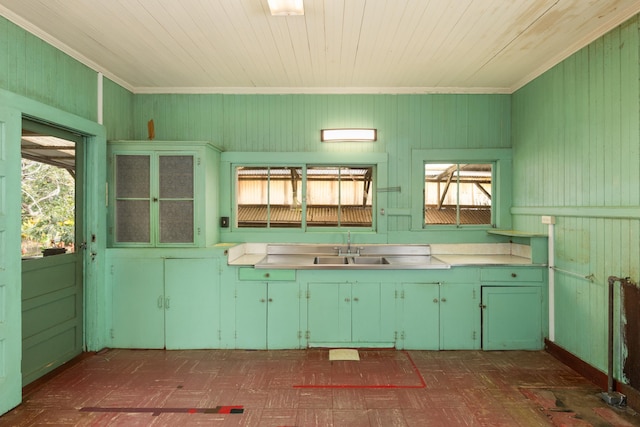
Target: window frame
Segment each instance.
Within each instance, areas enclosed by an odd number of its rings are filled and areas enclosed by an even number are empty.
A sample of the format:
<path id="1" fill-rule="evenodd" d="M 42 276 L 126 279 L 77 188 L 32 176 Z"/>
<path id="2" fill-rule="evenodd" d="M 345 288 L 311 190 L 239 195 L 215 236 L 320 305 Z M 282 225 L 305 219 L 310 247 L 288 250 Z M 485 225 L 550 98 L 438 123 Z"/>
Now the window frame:
<path id="1" fill-rule="evenodd" d="M 412 153 L 412 181 L 413 185 L 412 192 L 412 231 L 426 231 L 481 230 L 496 228 L 511 228 L 510 206 L 512 186 L 512 154 L 511 149 L 414 149 Z M 426 224 L 425 217 L 425 180 L 424 171 L 426 163 L 450 163 L 454 164 L 475 163 L 489 163 L 493 164 L 492 177 L 492 219 L 491 224 Z"/>
<path id="2" fill-rule="evenodd" d="M 386 153 L 290 153 L 241 152 L 223 152 L 221 160 L 221 187 L 230 189 L 228 194 L 222 194 L 222 200 L 229 200 L 229 207 L 221 207 L 221 216 L 230 215 L 229 231 L 235 233 L 249 232 L 284 233 L 294 233 L 342 231 L 349 229 L 356 231 L 377 233 L 386 228 L 386 217 L 377 214 L 380 208 L 387 206 L 387 194 L 376 190 L 387 186 L 387 169 L 388 157 Z M 302 193 L 302 226 L 294 228 L 237 227 L 237 192 L 236 167 L 275 167 L 289 167 L 298 166 L 303 168 Z M 371 204 L 372 214 L 372 225 L 365 227 L 359 227 L 309 226 L 306 221 L 306 196 L 307 192 L 306 167 L 333 167 L 337 166 L 350 167 L 373 167 L 373 181 L 371 189 L 373 199 Z M 284 157 L 288 158 L 286 162 L 282 162 Z"/>

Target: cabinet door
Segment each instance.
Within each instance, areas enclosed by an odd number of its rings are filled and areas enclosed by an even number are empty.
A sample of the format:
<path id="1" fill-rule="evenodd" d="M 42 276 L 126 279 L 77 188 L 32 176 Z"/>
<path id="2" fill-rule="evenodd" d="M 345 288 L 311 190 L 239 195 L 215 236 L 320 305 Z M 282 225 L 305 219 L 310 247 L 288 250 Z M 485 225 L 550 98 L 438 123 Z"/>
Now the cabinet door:
<path id="1" fill-rule="evenodd" d="M 354 283 L 351 290 L 352 326 L 351 325 L 352 334 L 351 341 L 356 343 L 369 342 L 373 343 L 382 341 L 381 306 L 380 283 Z"/>
<path id="2" fill-rule="evenodd" d="M 511 286 L 497 287 L 483 286 L 482 291 L 482 300 L 483 350 L 510 350 L 514 349 L 527 350 L 537 350 L 543 348 L 542 333 L 542 292 L 540 287 L 526 286 Z"/>
<path id="3" fill-rule="evenodd" d="M 263 282 L 240 282 L 236 284 L 236 323 L 235 342 L 236 348 L 243 349 L 267 349 L 267 284 Z"/>
<path id="4" fill-rule="evenodd" d="M 443 283 L 440 288 L 440 349 L 447 350 L 462 350 L 477 349 L 481 348 L 480 331 L 480 284 L 455 284 Z"/>
<path id="5" fill-rule="evenodd" d="M 164 348 L 164 294 L 163 259 L 136 259 L 120 259 L 114 260 L 111 272 L 113 298 L 112 347 L 131 348 L 148 348 L 159 349 Z"/>
<path id="6" fill-rule="evenodd" d="M 300 347 L 300 301 L 298 284 L 294 282 L 272 282 L 267 285 L 268 289 L 267 312 L 267 345 L 269 349 L 288 349 Z"/>
<path id="7" fill-rule="evenodd" d="M 206 259 L 165 259 L 165 325 L 166 349 L 194 349 L 217 348 L 220 324 L 219 309 L 219 260 L 214 258 Z"/>
<path id="8" fill-rule="evenodd" d="M 158 245 L 193 244 L 195 240 L 194 218 L 195 212 L 195 201 L 194 197 L 195 191 L 195 155 L 161 154 L 158 158 L 158 185 L 157 196 L 158 212 Z"/>
<path id="9" fill-rule="evenodd" d="M 114 242 L 119 243 L 142 243 L 147 245 L 152 243 L 151 218 L 151 156 L 147 154 L 116 154 L 114 167 L 115 181 L 115 207 Z"/>
<path id="10" fill-rule="evenodd" d="M 403 340 L 402 344 L 404 349 L 439 350 L 439 285 L 434 283 L 404 283 L 402 286 L 402 299 L 403 303 L 402 330 L 401 336 Z"/>
<path id="11" fill-rule="evenodd" d="M 308 321 L 309 341 L 310 345 L 326 343 L 339 343 L 351 341 L 351 285 L 347 283 L 308 283 Z"/>

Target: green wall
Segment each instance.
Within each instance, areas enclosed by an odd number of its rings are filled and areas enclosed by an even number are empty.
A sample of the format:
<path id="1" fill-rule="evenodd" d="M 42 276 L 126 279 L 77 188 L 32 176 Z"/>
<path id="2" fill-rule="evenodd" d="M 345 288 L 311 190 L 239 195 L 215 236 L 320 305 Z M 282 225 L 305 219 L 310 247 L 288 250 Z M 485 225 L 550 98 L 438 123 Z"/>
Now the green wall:
<path id="1" fill-rule="evenodd" d="M 512 95 L 513 158 L 514 164 L 513 212 L 514 229 L 546 233 L 547 226 L 541 224 L 540 215 L 556 215 L 555 265 L 564 271 L 556 271 L 556 343 L 601 369 L 606 370 L 607 328 L 607 278 L 612 275 L 639 280 L 640 252 L 640 193 L 639 22 L 637 16 L 573 55 Z"/>
<path id="2" fill-rule="evenodd" d="M 400 187 L 401 191 L 387 193 L 387 209 L 386 227 L 382 232 L 395 232 L 391 237 L 403 242 L 448 241 L 487 241 L 487 232 L 431 232 L 420 230 L 412 230 L 410 209 L 423 202 L 412 196 L 413 187 L 423 184 L 412 175 L 412 150 L 449 149 L 490 149 L 510 147 L 510 122 L 511 100 L 509 95 L 249 95 L 136 95 L 134 103 L 134 139 L 148 138 L 147 122 L 154 119 L 156 140 L 210 140 L 227 152 L 266 152 L 309 153 L 307 161 L 313 161 L 315 153 L 333 153 L 335 161 L 340 161 L 342 153 L 385 153 L 388 157 L 387 186 Z M 324 144 L 320 142 L 320 129 L 340 127 L 373 127 L 378 129 L 378 141 L 374 143 Z M 230 213 L 229 198 L 223 197 L 221 211 Z M 251 237 L 244 236 L 230 241 L 250 241 Z M 510 204 L 510 194 L 505 196 L 505 203 Z M 260 233 L 261 242 L 268 237 Z M 321 233 L 316 233 L 317 239 L 322 240 Z"/>

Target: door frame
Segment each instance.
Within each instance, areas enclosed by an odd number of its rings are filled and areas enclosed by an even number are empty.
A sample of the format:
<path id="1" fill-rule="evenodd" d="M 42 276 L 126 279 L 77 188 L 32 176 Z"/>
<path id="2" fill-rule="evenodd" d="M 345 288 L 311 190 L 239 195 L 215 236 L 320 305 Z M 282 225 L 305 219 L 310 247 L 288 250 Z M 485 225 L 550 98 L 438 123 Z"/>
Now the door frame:
<path id="1" fill-rule="evenodd" d="M 0 107 L 16 110 L 20 117 L 26 116 L 47 123 L 55 124 L 87 136 L 85 148 L 86 169 L 84 187 L 85 202 L 84 223 L 84 234 L 87 238 L 86 255 L 84 259 L 84 349 L 95 351 L 104 348 L 107 344 L 107 316 L 108 310 L 104 275 L 106 240 L 106 128 L 96 122 L 5 90 L 0 88 Z M 11 121 L 11 129 L 6 130 L 11 134 L 21 135 L 21 120 Z M 20 188 L 21 183 L 19 174 L 15 177 L 7 179 L 6 186 L 10 188 Z M 21 337 L 21 325 L 19 321 L 6 326 L 11 332 Z M 6 251 L 20 254 L 20 239 L 10 244 L 16 248 L 7 247 Z M 10 220 L 16 221 L 15 227 L 19 230 L 20 215 Z M 11 396 L 15 399 L 21 400 L 21 389 L 18 396 Z M 15 352 L 15 348 L 7 348 L 8 352 Z M 16 373 L 21 377 L 19 365 Z M 21 267 L 18 267 L 18 278 L 21 273 Z M 9 409 L 3 407 L 0 413 Z M 18 345 L 21 353 L 21 341 Z M 15 143 L 19 145 L 19 138 Z M 20 161 L 19 155 L 16 161 Z"/>

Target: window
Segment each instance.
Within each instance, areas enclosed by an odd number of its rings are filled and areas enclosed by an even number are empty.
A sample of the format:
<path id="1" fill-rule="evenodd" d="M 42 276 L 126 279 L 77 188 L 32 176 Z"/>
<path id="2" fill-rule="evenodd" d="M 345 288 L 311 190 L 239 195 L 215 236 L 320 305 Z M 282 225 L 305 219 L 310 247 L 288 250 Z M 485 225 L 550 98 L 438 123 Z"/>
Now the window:
<path id="1" fill-rule="evenodd" d="M 425 202 L 424 225 L 492 225 L 493 163 L 424 163 L 424 198 Z"/>
<path id="2" fill-rule="evenodd" d="M 76 155 L 77 145 L 82 139 L 78 136 L 56 128 L 25 120 L 23 124 L 23 134 L 21 140 L 22 159 L 21 164 L 21 206 L 22 220 L 21 229 L 22 241 L 21 248 L 22 256 L 27 258 L 75 252 L 76 226 Z"/>
<path id="3" fill-rule="evenodd" d="M 300 228 L 302 224 L 302 214 L 300 197 L 301 191 L 302 167 L 240 167 L 236 168 L 237 176 L 237 227 L 263 227 Z"/>
<path id="4" fill-rule="evenodd" d="M 372 227 L 372 200 L 373 166 L 350 166 L 315 165 L 311 166 L 236 166 L 236 189 L 237 227 L 281 228 L 324 227 Z"/>

